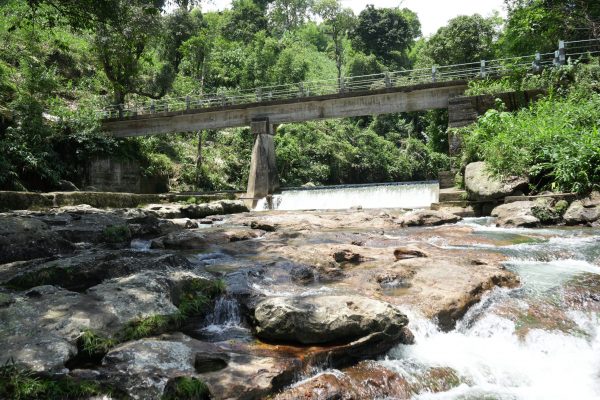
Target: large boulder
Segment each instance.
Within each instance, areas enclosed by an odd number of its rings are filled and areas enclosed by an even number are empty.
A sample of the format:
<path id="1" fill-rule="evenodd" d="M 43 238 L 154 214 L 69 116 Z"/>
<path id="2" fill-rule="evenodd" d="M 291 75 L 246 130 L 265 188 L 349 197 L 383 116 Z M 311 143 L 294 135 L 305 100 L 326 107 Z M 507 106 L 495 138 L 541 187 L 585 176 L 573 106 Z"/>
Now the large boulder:
<path id="1" fill-rule="evenodd" d="M 570 225 L 591 224 L 600 220 L 600 192 L 594 192 L 588 197 L 581 200 L 577 200 L 572 203 L 564 214 L 564 219 L 566 223 Z"/>
<path id="2" fill-rule="evenodd" d="M 256 322 L 256 333 L 259 338 L 271 341 L 294 342 L 304 344 L 318 344 L 351 342 L 374 333 L 382 333 L 392 342 L 401 339 L 403 332 L 403 328 L 409 323 L 407 317 L 391 304 L 367 298 L 356 296 L 312 296 L 310 297 L 278 297 L 266 299 L 258 304 L 255 310 L 254 315 Z"/>
<path id="3" fill-rule="evenodd" d="M 44 222 L 38 219 L 18 216 L 0 215 L 0 264 L 37 258 L 50 256 L 58 254 L 67 254 L 75 251 L 75 246 L 67 240 L 53 233 L 50 226 Z"/>
<path id="4" fill-rule="evenodd" d="M 500 199 L 510 195 L 518 191 L 523 191 L 527 189 L 528 185 L 528 178 L 524 177 L 508 177 L 501 179 L 490 174 L 488 170 L 485 162 L 475 162 L 467 165 L 465 172 L 465 186 L 470 199 L 480 201 L 487 201 Z"/>
<path id="5" fill-rule="evenodd" d="M 455 223 L 461 220 L 461 217 L 444 211 L 425 209 L 415 210 L 402 215 L 397 221 L 400 225 L 409 227 L 410 226 L 436 226 L 451 223 Z"/>
<path id="6" fill-rule="evenodd" d="M 510 203 L 503 204 L 493 209 L 491 216 L 496 218 L 496 223 L 498 226 L 517 227 L 533 227 L 540 224 L 540 220 L 534 215 L 533 210 L 536 202 L 530 201 L 518 201 Z"/>

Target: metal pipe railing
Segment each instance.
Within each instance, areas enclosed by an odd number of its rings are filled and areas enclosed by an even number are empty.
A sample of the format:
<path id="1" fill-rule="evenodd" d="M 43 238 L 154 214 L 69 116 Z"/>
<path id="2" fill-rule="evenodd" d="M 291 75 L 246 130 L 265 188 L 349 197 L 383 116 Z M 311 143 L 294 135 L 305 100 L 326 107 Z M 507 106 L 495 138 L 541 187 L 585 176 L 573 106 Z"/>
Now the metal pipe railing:
<path id="1" fill-rule="evenodd" d="M 559 48 L 556 52 L 512 57 L 451 65 L 380 73 L 365 75 L 344 77 L 340 80 L 336 79 L 329 79 L 234 90 L 219 90 L 215 93 L 204 95 L 190 95 L 172 98 L 168 97 L 158 100 L 135 102 L 113 106 L 108 106 L 96 112 L 100 118 L 120 118 L 166 112 L 180 112 L 220 106 L 231 106 L 343 93 L 348 93 L 406 86 L 429 82 L 442 82 L 480 78 L 490 75 L 496 76 L 515 68 L 530 68 L 535 72 L 552 65 L 564 65 L 569 58 L 600 55 L 600 38 L 574 41 L 559 41 Z"/>

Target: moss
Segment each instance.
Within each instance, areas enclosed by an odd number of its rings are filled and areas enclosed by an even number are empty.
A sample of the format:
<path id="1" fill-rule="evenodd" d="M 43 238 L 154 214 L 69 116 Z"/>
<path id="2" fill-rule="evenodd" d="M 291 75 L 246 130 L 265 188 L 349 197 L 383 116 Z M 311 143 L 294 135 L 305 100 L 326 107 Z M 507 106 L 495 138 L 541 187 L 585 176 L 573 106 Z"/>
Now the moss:
<path id="1" fill-rule="evenodd" d="M 210 393 L 206 384 L 197 378 L 189 377 L 178 377 L 169 381 L 166 386 L 161 400 L 204 400 L 210 399 Z"/>
<path id="2" fill-rule="evenodd" d="M 188 199 L 184 201 L 184 203 L 192 205 L 197 203 L 197 199 L 194 197 L 189 197 Z"/>
<path id="3" fill-rule="evenodd" d="M 204 279 L 193 279 L 184 283 L 178 303 L 178 313 L 166 315 L 154 315 L 129 322 L 111 338 L 106 337 L 90 330 L 82 331 L 78 341 L 78 348 L 88 362 L 99 362 L 110 349 L 121 343 L 153 336 L 175 331 L 183 325 L 188 318 L 202 316 L 210 311 L 213 300 L 224 292 L 226 286 L 222 280 L 211 281 Z"/>
<path id="4" fill-rule="evenodd" d="M 0 398 L 17 400 L 58 399 L 68 400 L 75 399 L 87 399 L 93 396 L 107 395 L 114 399 L 118 399 L 127 398 L 124 394 L 117 391 L 110 387 L 93 382 L 75 379 L 69 376 L 54 378 L 37 374 L 32 371 L 8 362 L 5 366 L 0 368 Z"/>
<path id="5" fill-rule="evenodd" d="M 569 203 L 565 200 L 559 200 L 555 205 L 554 207 L 554 211 L 559 215 L 562 217 L 565 213 L 567 210 L 569 206 Z"/>
<path id="6" fill-rule="evenodd" d="M 111 226 L 104 229 L 102 236 L 103 240 L 108 243 L 121 243 L 129 241 L 131 238 L 131 233 L 129 227 L 125 225 L 120 225 L 116 226 Z"/>
<path id="7" fill-rule="evenodd" d="M 183 320 L 179 314 L 172 315 L 155 315 L 129 322 L 117 335 L 120 342 L 123 342 L 133 340 L 138 340 L 147 337 L 154 336 L 173 331 L 181 326 Z"/>

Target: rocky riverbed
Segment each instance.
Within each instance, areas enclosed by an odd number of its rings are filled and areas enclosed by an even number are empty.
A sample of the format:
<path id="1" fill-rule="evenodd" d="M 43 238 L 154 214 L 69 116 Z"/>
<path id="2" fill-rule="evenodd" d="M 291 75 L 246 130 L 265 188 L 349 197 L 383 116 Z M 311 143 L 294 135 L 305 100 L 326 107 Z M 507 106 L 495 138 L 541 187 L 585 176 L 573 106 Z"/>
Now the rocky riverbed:
<path id="1" fill-rule="evenodd" d="M 522 286 L 519 271 L 509 267 L 512 254 L 497 249 L 546 242 L 553 236 L 545 230 L 510 233 L 481 234 L 481 225 L 461 222 L 460 217 L 440 211 L 367 210 L 251 213 L 235 200 L 200 205 L 160 204 L 134 209 L 101 210 L 86 206 L 63 207 L 44 211 L 22 211 L 0 214 L 0 343 L 2 363 L 44 379 L 67 380 L 73 385 L 93 381 L 97 393 L 110 393 L 115 398 L 201 398 L 209 393 L 214 399 L 257 399 L 272 396 L 279 399 L 311 398 L 330 399 L 409 398 L 425 393 L 446 392 L 466 382 L 457 369 L 439 365 L 426 365 L 408 377 L 380 360 L 400 349 L 418 348 L 424 340 L 416 321 L 428 321 L 441 335 L 461 328 L 466 318 L 497 290 L 511 291 Z M 598 306 L 595 274 L 572 283 L 568 301 L 586 310 Z M 506 304 L 498 309 L 514 316 L 514 305 Z M 531 317 L 545 324 L 543 309 Z M 598 266 L 600 254 L 595 254 L 589 263 Z M 528 326 L 520 331 L 526 337 Z"/>

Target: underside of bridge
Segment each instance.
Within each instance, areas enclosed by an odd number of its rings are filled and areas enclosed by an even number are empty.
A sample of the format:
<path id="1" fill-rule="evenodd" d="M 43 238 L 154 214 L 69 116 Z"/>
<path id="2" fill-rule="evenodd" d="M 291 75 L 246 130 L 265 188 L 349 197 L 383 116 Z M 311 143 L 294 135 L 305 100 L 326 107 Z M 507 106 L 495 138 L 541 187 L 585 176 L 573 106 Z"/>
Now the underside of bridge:
<path id="1" fill-rule="evenodd" d="M 467 87 L 465 80 L 452 82 L 433 83 L 330 95 L 307 97 L 259 103 L 196 109 L 174 112 L 165 112 L 103 121 L 103 130 L 117 137 L 122 137 L 197 131 L 205 129 L 217 129 L 250 125 L 255 138 L 252 155 L 246 199 L 255 205 L 257 200 L 274 193 L 280 188 L 276 165 L 274 139 L 276 126 L 282 123 L 299 122 L 313 120 L 393 113 L 419 111 L 448 108 L 450 99 L 463 94 Z"/>

